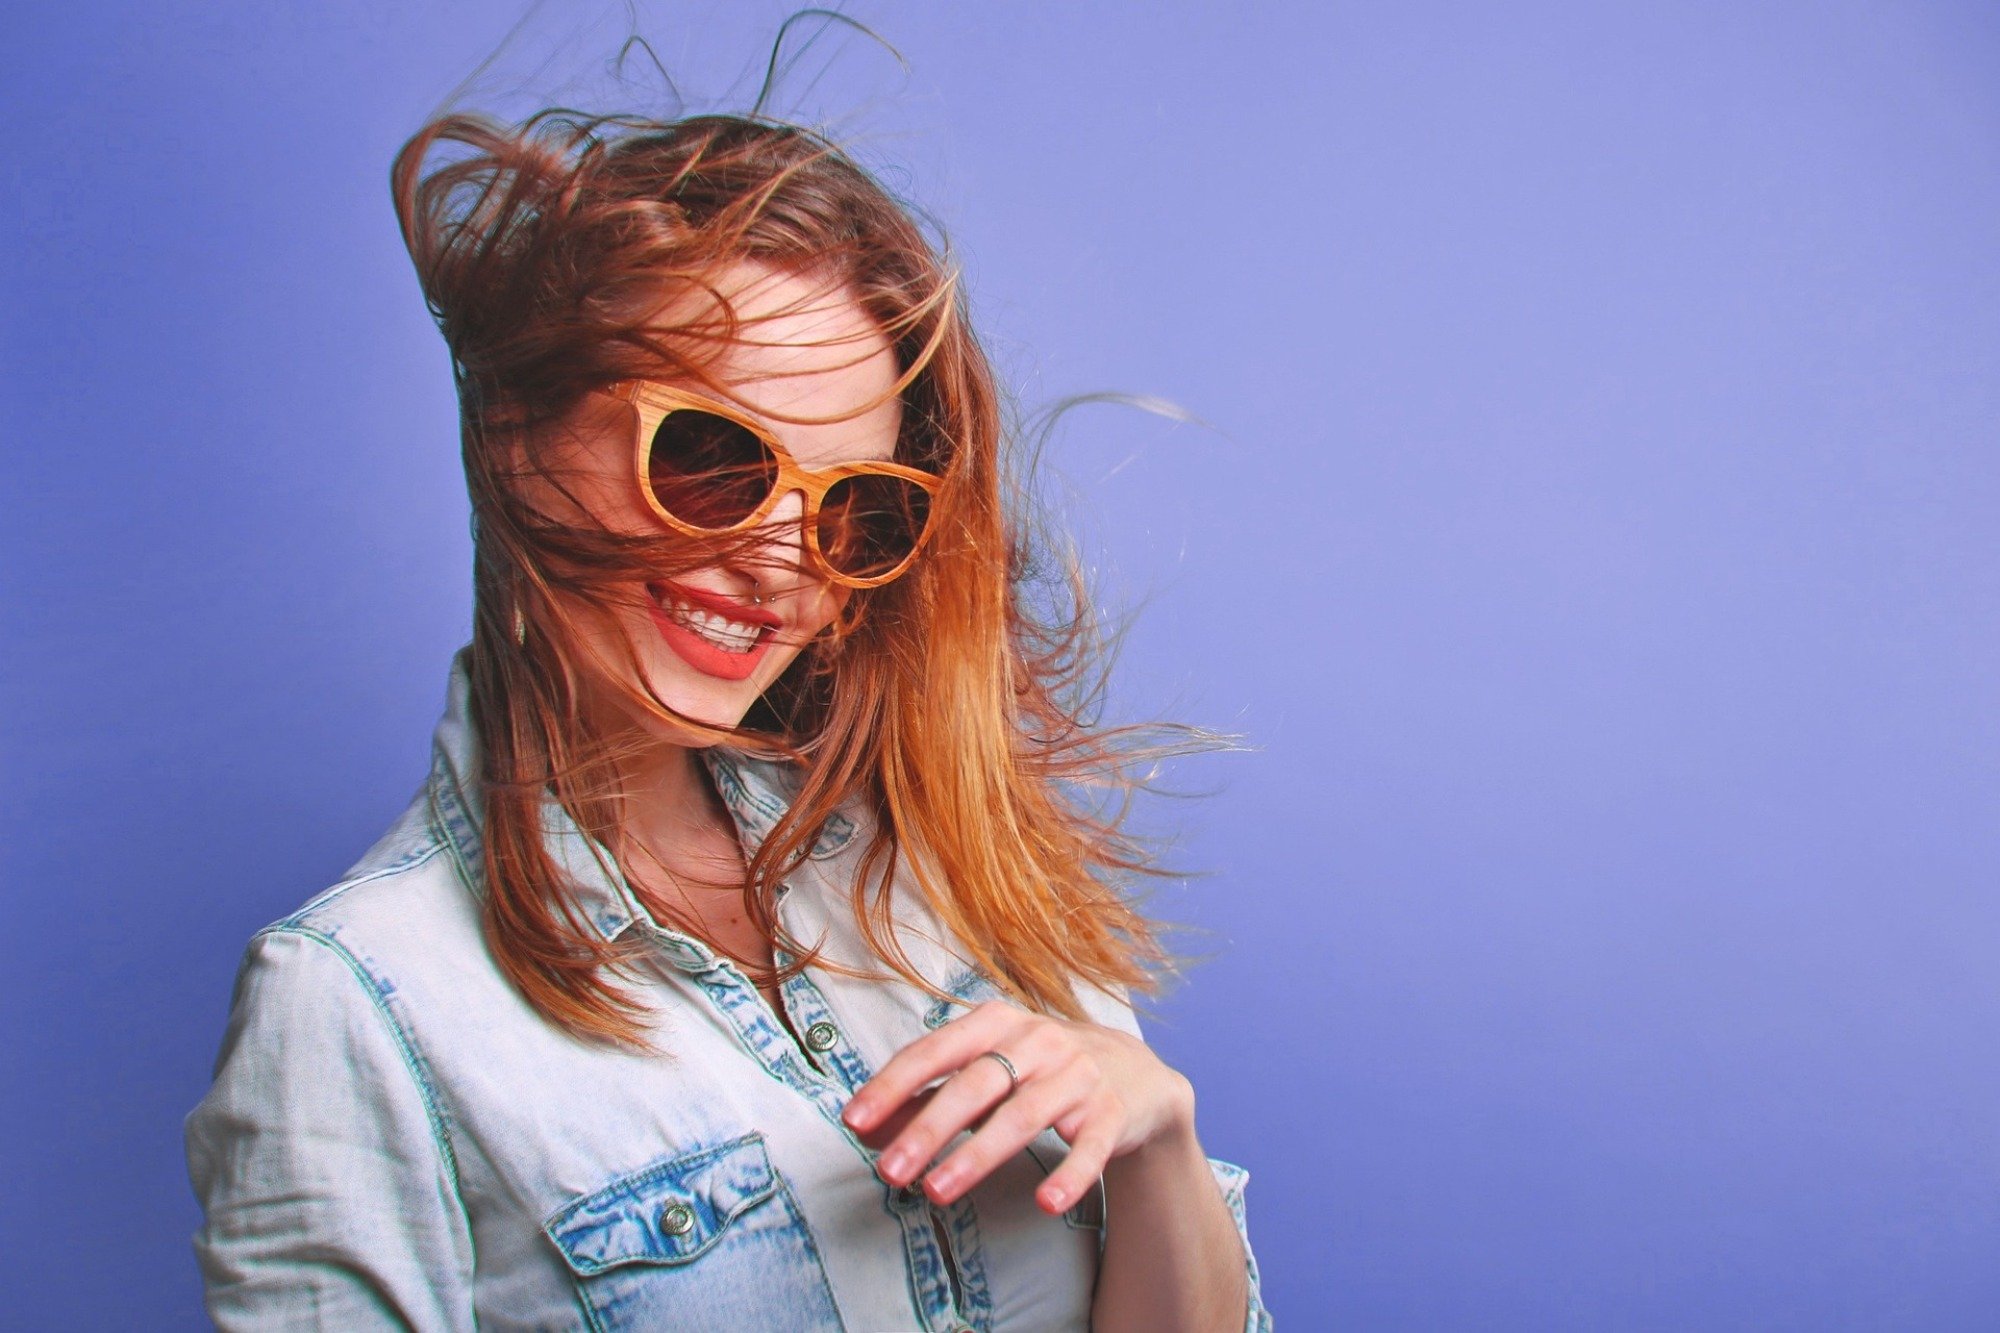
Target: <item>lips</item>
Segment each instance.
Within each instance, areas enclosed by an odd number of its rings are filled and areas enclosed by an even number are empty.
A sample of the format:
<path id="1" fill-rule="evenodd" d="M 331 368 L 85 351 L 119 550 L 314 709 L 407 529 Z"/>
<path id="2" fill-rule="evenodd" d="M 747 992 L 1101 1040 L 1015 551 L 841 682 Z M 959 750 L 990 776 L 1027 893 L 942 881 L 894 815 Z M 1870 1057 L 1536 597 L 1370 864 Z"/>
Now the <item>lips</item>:
<path id="1" fill-rule="evenodd" d="M 783 618 L 765 608 L 754 607 L 717 594 L 661 582 L 647 586 L 651 598 L 650 613 L 665 642 L 683 661 L 701 673 L 724 680 L 741 680 L 750 677 L 774 640 Z"/>

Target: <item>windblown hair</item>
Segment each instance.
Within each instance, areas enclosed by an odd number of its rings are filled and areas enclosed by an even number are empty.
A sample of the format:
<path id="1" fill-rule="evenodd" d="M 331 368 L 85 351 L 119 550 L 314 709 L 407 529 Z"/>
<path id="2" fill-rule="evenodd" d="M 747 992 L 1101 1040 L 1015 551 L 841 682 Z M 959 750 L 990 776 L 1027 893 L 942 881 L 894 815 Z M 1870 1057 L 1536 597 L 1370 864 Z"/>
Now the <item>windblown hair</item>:
<path id="1" fill-rule="evenodd" d="M 899 866 L 980 967 L 1024 1005 L 1077 1019 L 1077 983 L 1153 991 L 1172 960 L 1126 890 L 1155 862 L 1123 824 L 1141 767 L 1200 738 L 1192 729 L 1099 727 L 1088 717 L 1104 681 L 1103 645 L 1074 574 L 1047 597 L 1018 482 L 1002 466 L 1006 414 L 953 273 L 911 213 L 838 146 L 816 132 L 756 116 L 705 115 L 665 122 L 547 110 L 514 127 L 462 113 L 431 121 L 400 150 L 391 173 L 395 207 L 424 292 L 452 356 L 475 533 L 475 621 L 469 676 L 483 759 L 485 930 L 497 964 L 538 1012 L 579 1037 L 640 1044 L 647 1016 L 620 974 L 630 954 L 590 930 L 543 841 L 543 805 L 553 798 L 602 846 L 613 848 L 625 798 L 613 779 L 620 742 L 587 709 L 586 627 L 644 595 L 644 586 L 731 555 L 668 530 L 638 538 L 594 528 L 547 500 L 565 487 L 547 449 L 596 391 L 638 377 L 729 394 L 715 367 L 731 345 L 751 336 L 723 294 L 725 271 L 746 261 L 819 280 L 857 300 L 886 334 L 899 364 L 902 424 L 895 457 L 940 476 L 928 546 L 904 578 L 856 593 L 736 729 L 705 728 L 715 741 L 781 757 L 798 766 L 796 799 L 751 860 L 742 890 L 752 918 L 792 959 L 779 978 L 820 959 L 777 922 L 774 892 L 837 808 L 860 801 L 875 832 L 852 890 L 855 914 L 878 961 L 934 995 L 895 940 L 890 886 Z M 601 670 L 661 718 L 687 722 L 647 690 L 629 642 L 622 669 Z"/>

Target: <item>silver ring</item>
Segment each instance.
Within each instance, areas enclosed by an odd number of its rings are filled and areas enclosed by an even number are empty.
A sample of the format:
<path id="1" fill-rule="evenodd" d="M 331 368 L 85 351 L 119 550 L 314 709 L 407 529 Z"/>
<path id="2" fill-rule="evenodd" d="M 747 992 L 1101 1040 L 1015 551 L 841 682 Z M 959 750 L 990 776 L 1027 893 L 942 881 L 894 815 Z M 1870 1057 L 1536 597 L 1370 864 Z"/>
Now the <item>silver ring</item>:
<path id="1" fill-rule="evenodd" d="M 1018 1072 L 1010 1060 L 997 1050 L 989 1050 L 974 1058 L 990 1058 L 998 1062 L 1010 1078 L 1010 1093 L 1019 1086 L 1020 1078 Z"/>

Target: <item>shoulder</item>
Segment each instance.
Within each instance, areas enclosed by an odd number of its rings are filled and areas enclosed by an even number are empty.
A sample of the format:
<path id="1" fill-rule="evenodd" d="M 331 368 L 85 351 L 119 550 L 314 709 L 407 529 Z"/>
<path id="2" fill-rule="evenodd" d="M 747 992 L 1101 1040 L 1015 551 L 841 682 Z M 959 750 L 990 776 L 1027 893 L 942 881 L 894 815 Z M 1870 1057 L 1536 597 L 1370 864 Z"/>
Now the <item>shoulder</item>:
<path id="1" fill-rule="evenodd" d="M 479 868 L 462 865 L 457 850 L 431 820 L 427 796 L 421 790 L 390 828 L 338 881 L 292 912 L 266 926 L 252 939 L 252 950 L 273 937 L 297 937 L 319 941 L 337 953 L 385 966 L 414 965 L 444 949 L 478 942 L 480 903 L 473 886 Z"/>
<path id="2" fill-rule="evenodd" d="M 310 1031 L 354 1054 L 364 1045 L 403 1046 L 407 1039 L 407 1002 L 413 993 L 448 989 L 453 975 L 492 970 L 481 932 L 479 899 L 451 844 L 434 826 L 422 791 L 382 837 L 342 878 L 295 910 L 257 931 L 248 942 L 237 973 L 223 1060 L 240 1047 L 247 1028 L 295 1047 Z"/>
<path id="3" fill-rule="evenodd" d="M 421 791 L 383 837 L 334 885 L 252 935 L 240 963 L 211 1092 L 190 1123 L 190 1136 L 323 1113 L 351 1119 L 378 1117 L 406 1086 L 418 1120 L 436 1118 L 413 1008 L 435 1009 L 434 995 L 449 989 L 453 973 L 491 968 L 481 937 L 478 900 L 428 816 L 428 801 Z M 330 1078 L 337 1069 L 354 1077 Z"/>
<path id="4" fill-rule="evenodd" d="M 182 1127 L 190 1177 L 205 1216 L 195 1240 L 217 1326 L 235 1328 L 293 1326 L 310 1310 L 328 1327 L 374 1327 L 391 1305 L 414 1327 L 465 1327 L 459 1306 L 471 1258 L 452 1127 L 407 1014 L 412 960 L 421 958 L 420 942 L 451 939 L 458 917 L 477 917 L 440 848 L 407 815 L 336 885 L 252 937 L 242 961 L 212 1084 Z"/>

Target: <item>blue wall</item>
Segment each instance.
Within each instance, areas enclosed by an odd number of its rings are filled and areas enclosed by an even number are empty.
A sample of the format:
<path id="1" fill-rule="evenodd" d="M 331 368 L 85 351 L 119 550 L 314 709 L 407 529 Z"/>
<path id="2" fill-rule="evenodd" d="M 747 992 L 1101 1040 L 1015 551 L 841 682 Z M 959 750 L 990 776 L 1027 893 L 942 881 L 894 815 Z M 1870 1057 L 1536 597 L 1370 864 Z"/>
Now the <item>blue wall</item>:
<path id="1" fill-rule="evenodd" d="M 1093 406 L 1067 417 L 1054 453 L 1108 590 L 1146 609 L 1127 642 L 1125 705 L 1241 731 L 1257 748 L 1179 770 L 1214 799 L 1157 814 L 1203 877 L 1159 900 L 1216 954 L 1166 1006 L 1155 1040 L 1196 1081 L 1209 1151 L 1243 1162 L 1271 1306 L 1291 1329 L 1991 1328 L 2000 1291 L 2000 572 L 2000 15 L 1987 3 L 1341 4 L 853 4 L 911 64 L 909 76 L 861 39 L 828 41 L 787 80 L 792 106 L 831 113 L 948 225 L 993 348 L 1028 405 L 1103 388 L 1172 396 L 1208 427 Z M 418 781 L 449 654 L 467 632 L 468 547 L 446 367 L 393 232 L 384 179 L 394 147 L 522 15 L 516 3 L 84 3 L 6 20 L 0 532 L 5 1181 L 0 1259 L 11 1325 L 106 1329 L 200 1326 L 178 1121 L 203 1091 L 243 940 L 345 867 Z M 651 4 L 643 22 L 693 103 L 744 104 L 782 4 Z M 611 39 L 573 4 L 537 14 L 488 79 L 494 100 L 590 75 Z"/>

